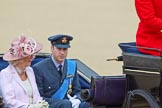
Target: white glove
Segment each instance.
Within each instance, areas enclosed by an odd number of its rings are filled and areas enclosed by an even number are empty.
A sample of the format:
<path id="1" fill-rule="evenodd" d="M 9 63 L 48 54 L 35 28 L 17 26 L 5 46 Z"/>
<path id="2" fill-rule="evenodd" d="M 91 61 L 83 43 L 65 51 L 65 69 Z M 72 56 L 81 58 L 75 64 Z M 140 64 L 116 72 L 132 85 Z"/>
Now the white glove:
<path id="1" fill-rule="evenodd" d="M 42 105 L 37 103 L 38 104 L 28 104 L 30 105 L 26 108 L 46 108 Z"/>
<path id="2" fill-rule="evenodd" d="M 67 97 L 68 97 L 72 104 L 72 108 L 79 108 L 79 106 L 81 102 L 79 99 L 76 99 L 77 96 L 75 94 L 73 97 L 68 94 L 67 93 Z"/>
<path id="3" fill-rule="evenodd" d="M 49 106 L 48 102 L 47 102 L 44 100 L 38 100 L 37 103 L 39 104 L 41 104 L 45 107 L 43 108 L 48 108 Z"/>
<path id="4" fill-rule="evenodd" d="M 75 94 L 73 97 L 68 94 L 67 93 L 67 97 L 70 99 L 68 100 L 72 99 L 70 100 L 75 99 L 76 99 L 77 96 Z"/>
<path id="5" fill-rule="evenodd" d="M 28 108 L 48 108 L 49 105 L 48 102 L 47 102 L 43 100 L 39 100 L 39 102 L 38 100 L 36 104 L 29 104 Z"/>

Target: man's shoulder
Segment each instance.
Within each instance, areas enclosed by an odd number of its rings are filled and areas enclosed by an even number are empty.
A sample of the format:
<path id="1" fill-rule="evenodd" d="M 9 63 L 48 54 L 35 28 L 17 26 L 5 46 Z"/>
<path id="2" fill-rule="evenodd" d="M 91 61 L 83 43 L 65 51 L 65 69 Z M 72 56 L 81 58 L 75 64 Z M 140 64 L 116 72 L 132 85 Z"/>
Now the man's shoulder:
<path id="1" fill-rule="evenodd" d="M 49 58 L 46 58 L 42 60 L 39 62 L 35 63 L 32 67 L 40 67 L 45 65 L 51 60 L 50 56 Z"/>

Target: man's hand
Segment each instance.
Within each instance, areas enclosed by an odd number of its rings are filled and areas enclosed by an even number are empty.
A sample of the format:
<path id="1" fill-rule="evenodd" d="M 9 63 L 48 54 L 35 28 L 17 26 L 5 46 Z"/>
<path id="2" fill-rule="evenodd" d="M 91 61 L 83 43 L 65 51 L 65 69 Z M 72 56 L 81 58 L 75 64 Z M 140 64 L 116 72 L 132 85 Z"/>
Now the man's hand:
<path id="1" fill-rule="evenodd" d="M 75 94 L 73 97 L 68 94 L 67 95 L 67 96 L 71 102 L 72 103 L 72 107 L 75 108 L 79 108 L 79 106 L 81 102 L 79 99 L 76 99 L 77 96 Z"/>

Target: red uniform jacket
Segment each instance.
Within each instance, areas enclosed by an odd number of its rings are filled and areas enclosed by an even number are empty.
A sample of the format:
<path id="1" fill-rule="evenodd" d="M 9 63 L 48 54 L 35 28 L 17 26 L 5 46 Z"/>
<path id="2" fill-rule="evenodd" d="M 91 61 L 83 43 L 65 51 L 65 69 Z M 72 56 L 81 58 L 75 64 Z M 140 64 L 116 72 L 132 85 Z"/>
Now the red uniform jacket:
<path id="1" fill-rule="evenodd" d="M 162 0 L 135 0 L 135 5 L 137 14 L 140 20 L 136 36 L 136 42 L 138 46 L 148 47 L 153 48 L 157 48 L 161 50 L 162 50 Z M 159 53 L 155 51 L 139 49 L 141 52 L 145 53 L 159 56 Z"/>

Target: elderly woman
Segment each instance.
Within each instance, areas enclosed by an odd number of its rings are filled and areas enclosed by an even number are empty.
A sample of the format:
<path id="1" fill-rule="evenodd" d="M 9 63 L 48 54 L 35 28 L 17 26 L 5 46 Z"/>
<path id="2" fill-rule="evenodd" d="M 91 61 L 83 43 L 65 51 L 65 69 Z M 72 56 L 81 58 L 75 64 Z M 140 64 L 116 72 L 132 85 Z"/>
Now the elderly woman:
<path id="1" fill-rule="evenodd" d="M 35 80 L 33 69 L 30 67 L 32 59 L 34 58 L 34 54 L 41 50 L 42 49 L 42 45 L 41 44 L 34 41 L 34 40 L 23 35 L 20 36 L 20 37 L 16 39 L 11 43 L 11 47 L 8 52 L 5 53 L 3 57 L 3 59 L 9 62 L 9 63 L 8 67 L 7 67 L 0 72 L 0 91 L 2 94 L 4 100 L 5 108 L 48 108 L 48 103 L 41 99 Z"/>

